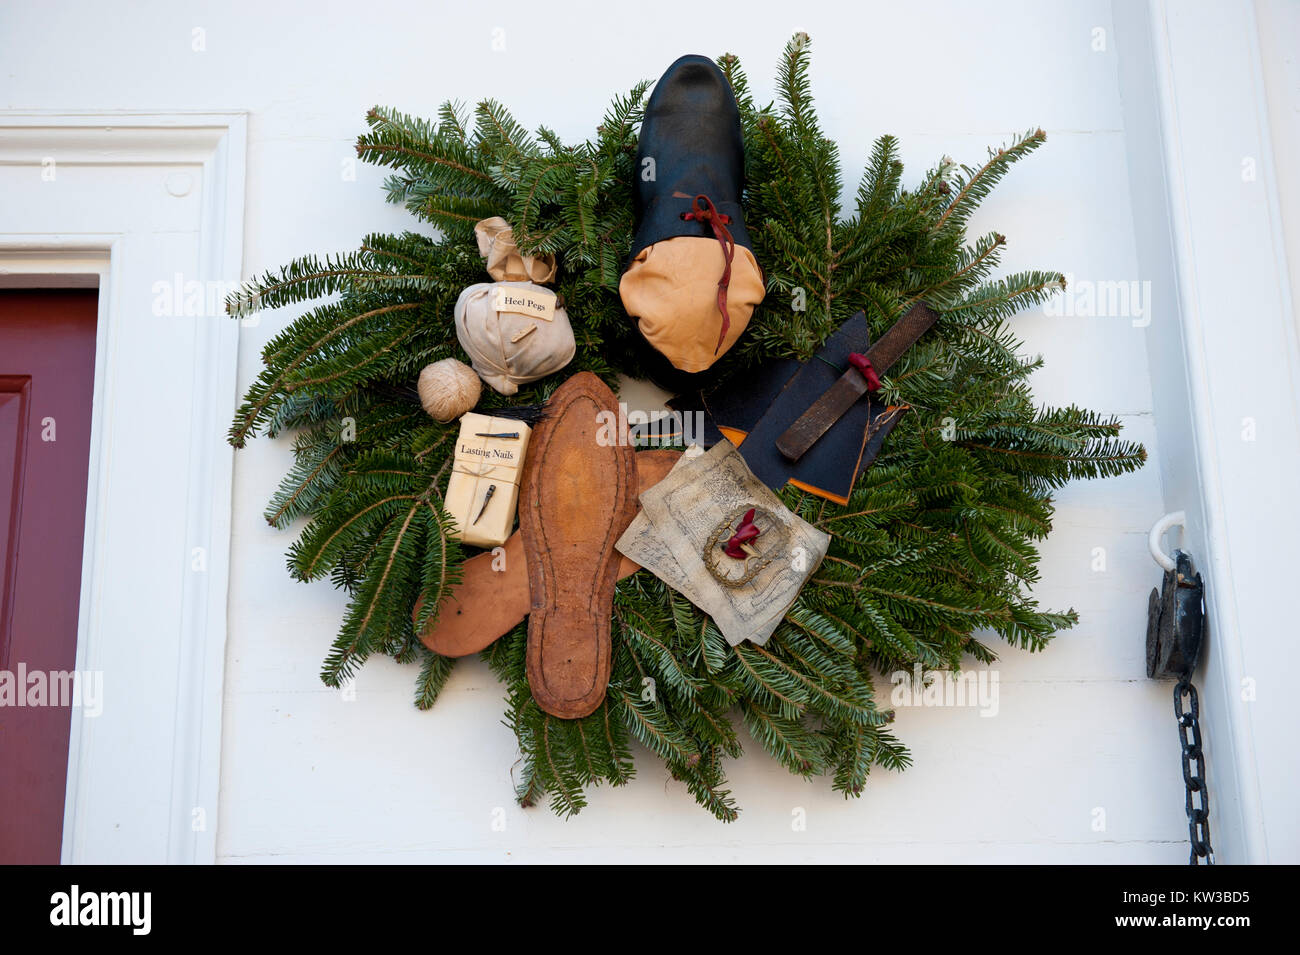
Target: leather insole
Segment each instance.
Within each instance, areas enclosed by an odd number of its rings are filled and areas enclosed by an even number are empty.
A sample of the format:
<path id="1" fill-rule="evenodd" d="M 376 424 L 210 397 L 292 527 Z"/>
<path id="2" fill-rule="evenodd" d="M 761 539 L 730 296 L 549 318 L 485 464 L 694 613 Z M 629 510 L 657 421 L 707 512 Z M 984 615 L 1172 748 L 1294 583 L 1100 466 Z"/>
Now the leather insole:
<path id="1" fill-rule="evenodd" d="M 573 376 L 556 390 L 547 407 L 547 415 L 533 431 L 521 485 L 518 519 L 531 588 L 526 667 L 533 698 L 546 713 L 562 718 L 580 718 L 593 712 L 604 699 L 612 663 L 611 609 L 620 560 L 615 544 L 637 512 L 637 486 L 634 453 L 619 425 L 617 401 L 612 391 L 594 375 L 586 371 Z"/>

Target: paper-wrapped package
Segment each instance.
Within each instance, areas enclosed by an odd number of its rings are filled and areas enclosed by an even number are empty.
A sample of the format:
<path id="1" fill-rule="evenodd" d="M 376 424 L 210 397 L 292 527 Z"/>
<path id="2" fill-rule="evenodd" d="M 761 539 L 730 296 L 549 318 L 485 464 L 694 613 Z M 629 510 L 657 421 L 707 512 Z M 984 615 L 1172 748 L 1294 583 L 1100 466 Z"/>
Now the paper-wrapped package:
<path id="1" fill-rule="evenodd" d="M 522 469 L 531 431 L 523 422 L 508 418 L 498 418 L 471 412 L 460 418 L 460 430 L 453 458 L 453 468 L 445 498 L 445 505 L 455 524 L 454 536 L 466 543 L 481 547 L 491 547 L 502 544 L 508 539 L 514 524 Z"/>

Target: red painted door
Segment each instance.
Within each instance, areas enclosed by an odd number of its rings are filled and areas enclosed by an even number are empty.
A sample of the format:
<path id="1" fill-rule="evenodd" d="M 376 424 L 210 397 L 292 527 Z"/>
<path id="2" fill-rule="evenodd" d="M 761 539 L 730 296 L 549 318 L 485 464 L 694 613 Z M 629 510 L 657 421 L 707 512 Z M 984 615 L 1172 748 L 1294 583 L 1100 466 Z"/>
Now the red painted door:
<path id="1" fill-rule="evenodd" d="M 84 529 L 94 363 L 97 293 L 93 290 L 0 290 L 0 863 L 57 863 L 60 858 L 70 722 L 74 715 L 70 695 L 75 659 Z"/>

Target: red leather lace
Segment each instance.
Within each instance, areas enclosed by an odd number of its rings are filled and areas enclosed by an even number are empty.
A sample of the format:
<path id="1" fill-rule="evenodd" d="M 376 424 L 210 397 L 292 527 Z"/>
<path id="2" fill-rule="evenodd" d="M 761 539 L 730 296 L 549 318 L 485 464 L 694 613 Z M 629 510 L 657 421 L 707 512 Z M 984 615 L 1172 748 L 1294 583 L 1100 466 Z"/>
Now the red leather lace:
<path id="1" fill-rule="evenodd" d="M 719 212 L 709 198 L 704 195 L 696 195 L 693 200 L 691 211 L 682 215 L 683 220 L 704 222 L 709 224 L 722 247 L 725 261 L 724 271 L 718 283 L 718 294 L 717 299 L 719 310 L 722 316 L 722 325 L 715 353 L 719 350 L 729 330 L 730 324 L 727 297 L 735 248 L 734 238 L 726 227 L 732 220 L 730 216 Z"/>
<path id="2" fill-rule="evenodd" d="M 880 391 L 881 383 L 878 375 L 866 355 L 859 353 L 851 353 L 848 357 L 849 363 L 863 374 L 867 382 L 868 390 L 872 392 Z"/>
<path id="3" fill-rule="evenodd" d="M 735 533 L 724 543 L 724 553 L 735 559 L 746 560 L 749 556 L 741 545 L 748 544 L 757 539 L 762 531 L 754 524 L 755 508 L 750 508 L 743 516 L 737 527 Z"/>

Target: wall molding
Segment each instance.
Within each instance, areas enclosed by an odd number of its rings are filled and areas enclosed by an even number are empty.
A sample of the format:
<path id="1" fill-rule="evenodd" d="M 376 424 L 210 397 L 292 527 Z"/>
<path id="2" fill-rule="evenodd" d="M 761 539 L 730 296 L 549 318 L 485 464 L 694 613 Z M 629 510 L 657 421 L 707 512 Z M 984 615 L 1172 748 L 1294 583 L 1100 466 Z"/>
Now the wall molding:
<path id="1" fill-rule="evenodd" d="M 1125 113 L 1135 237 L 1142 269 L 1161 305 L 1146 332 L 1166 510 L 1187 510 L 1188 520 L 1181 546 L 1192 554 L 1207 584 L 1208 631 L 1201 672 L 1202 710 L 1211 797 L 1211 831 L 1219 862 L 1293 861 L 1300 841 L 1290 805 L 1297 758 L 1290 737 L 1289 689 L 1282 682 L 1300 663 L 1285 598 L 1293 588 L 1289 554 L 1300 531 L 1300 508 L 1283 487 L 1300 469 L 1300 412 L 1296 392 L 1300 363 L 1291 302 L 1254 7 L 1245 0 L 1223 2 L 1148 0 L 1147 4 L 1114 3 Z M 1171 715 L 1171 766 L 1176 763 Z"/>
<path id="2" fill-rule="evenodd" d="M 142 862 L 199 863 L 215 861 L 233 457 L 223 435 L 235 402 L 238 322 L 213 314 L 158 315 L 158 284 L 177 276 L 215 286 L 241 278 L 247 120 L 244 112 L 162 113 L 109 111 L 8 113 L 0 118 L 0 184 L 9 198 L 0 217 L 0 287 L 98 286 L 100 294 L 77 668 L 104 671 L 104 715 L 72 720 L 62 859 L 66 863 Z"/>

